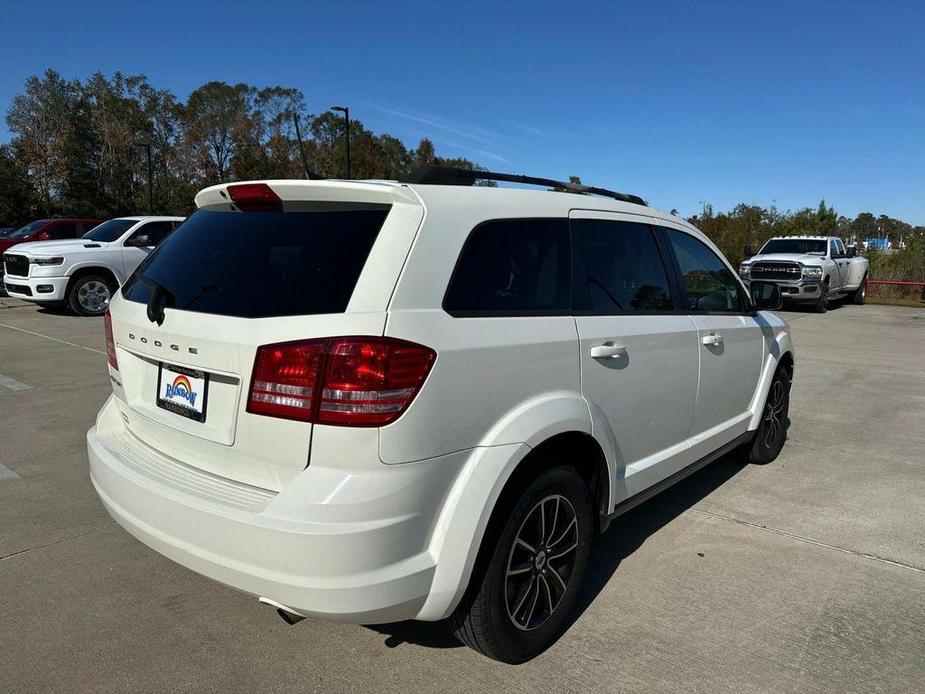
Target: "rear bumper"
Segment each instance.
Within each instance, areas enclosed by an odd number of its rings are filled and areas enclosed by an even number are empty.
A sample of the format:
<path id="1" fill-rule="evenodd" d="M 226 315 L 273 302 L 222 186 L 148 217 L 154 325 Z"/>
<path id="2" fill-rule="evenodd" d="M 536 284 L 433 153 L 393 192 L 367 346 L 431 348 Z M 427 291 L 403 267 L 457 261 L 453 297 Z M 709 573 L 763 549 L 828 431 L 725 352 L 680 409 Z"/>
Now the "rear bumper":
<path id="1" fill-rule="evenodd" d="M 430 592 L 437 564 L 427 549 L 430 534 L 446 492 L 457 472 L 456 465 L 422 464 L 383 467 L 370 473 L 310 467 L 280 493 L 251 487 L 203 472 L 163 456 L 134 437 L 123 425 L 113 401 L 109 400 L 87 437 L 91 479 L 104 505 L 116 521 L 138 539 L 170 559 L 208 577 L 258 597 L 268 598 L 302 615 L 356 623 L 381 623 L 418 617 Z"/>
<path id="2" fill-rule="evenodd" d="M 45 302 L 65 301 L 68 281 L 68 277 L 21 277 L 5 275 L 3 279 L 6 291 L 9 296 L 30 301 Z"/>

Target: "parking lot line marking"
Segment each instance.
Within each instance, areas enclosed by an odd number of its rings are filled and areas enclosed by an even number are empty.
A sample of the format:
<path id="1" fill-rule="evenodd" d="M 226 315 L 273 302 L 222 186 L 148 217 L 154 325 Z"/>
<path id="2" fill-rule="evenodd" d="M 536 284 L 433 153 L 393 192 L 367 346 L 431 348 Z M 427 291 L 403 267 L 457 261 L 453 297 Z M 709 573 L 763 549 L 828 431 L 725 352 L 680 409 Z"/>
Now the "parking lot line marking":
<path id="1" fill-rule="evenodd" d="M 0 374 L 0 385 L 12 391 L 20 391 L 31 390 L 32 386 L 7 376 Z"/>
<path id="2" fill-rule="evenodd" d="M 57 338 L 45 335 L 39 333 L 0 322 L 0 327 L 6 328 L 45 339 L 81 349 L 105 356 L 106 354 L 104 351 L 92 348 L 82 345 Z"/>
<path id="3" fill-rule="evenodd" d="M 0 463 L 0 481 L 15 479 L 18 479 L 20 476 L 12 470 Z"/>
<path id="4" fill-rule="evenodd" d="M 107 530 L 116 525 L 115 521 L 109 521 L 97 527 L 91 528 L 71 536 L 56 539 L 50 542 L 25 548 L 6 555 L 0 555 L 0 561 L 14 558 L 35 550 L 43 549 L 58 544 L 75 540 L 88 535 Z"/>

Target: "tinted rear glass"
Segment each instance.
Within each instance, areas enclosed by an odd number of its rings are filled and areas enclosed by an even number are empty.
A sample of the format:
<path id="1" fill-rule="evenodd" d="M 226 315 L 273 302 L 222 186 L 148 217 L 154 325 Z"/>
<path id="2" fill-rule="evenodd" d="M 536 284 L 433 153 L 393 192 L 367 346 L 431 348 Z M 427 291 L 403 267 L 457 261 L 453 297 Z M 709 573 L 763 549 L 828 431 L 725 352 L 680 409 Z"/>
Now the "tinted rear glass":
<path id="1" fill-rule="evenodd" d="M 148 303 L 153 287 L 162 288 L 168 307 L 211 314 L 255 318 L 344 312 L 369 253 L 388 212 L 388 206 L 378 206 L 373 209 L 293 212 L 225 212 L 202 210 L 196 212 L 145 259 L 123 289 L 123 296 L 132 301 Z"/>
<path id="2" fill-rule="evenodd" d="M 770 254 L 774 253 L 793 254 L 813 254 L 826 255 L 826 240 L 787 238 L 784 239 L 775 239 L 769 240 L 761 250 L 759 254 Z"/>
<path id="3" fill-rule="evenodd" d="M 452 315 L 490 315 L 567 314 L 570 307 L 570 246 L 568 221 L 564 219 L 508 219 L 482 223 L 470 234 L 460 256 L 444 300 L 444 309 Z"/>
<path id="4" fill-rule="evenodd" d="M 626 312 L 670 311 L 674 309 L 666 271 L 651 228 L 644 224 L 602 219 L 577 219 L 572 222 L 576 240 L 575 307 L 596 314 L 609 314 Z"/>
<path id="5" fill-rule="evenodd" d="M 53 240 L 70 239 L 77 238 L 79 227 L 77 222 L 69 222 L 67 223 L 58 223 L 53 225 L 48 231 L 48 235 L 49 239 Z"/>

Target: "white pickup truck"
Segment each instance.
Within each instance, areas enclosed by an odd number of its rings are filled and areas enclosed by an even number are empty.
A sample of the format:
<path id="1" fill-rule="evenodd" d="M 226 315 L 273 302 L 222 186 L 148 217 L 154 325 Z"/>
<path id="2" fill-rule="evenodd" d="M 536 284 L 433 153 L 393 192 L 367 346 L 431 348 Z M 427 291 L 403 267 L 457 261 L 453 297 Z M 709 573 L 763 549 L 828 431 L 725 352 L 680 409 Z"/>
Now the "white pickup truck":
<path id="1" fill-rule="evenodd" d="M 825 313 L 831 299 L 847 296 L 856 304 L 863 304 L 866 296 L 866 282 L 868 271 L 868 260 L 855 254 L 855 248 L 847 248 L 840 238 L 832 236 L 795 236 L 770 238 L 756 255 L 743 261 L 739 268 L 740 275 L 747 284 L 752 280 L 771 281 L 780 287 L 782 298 L 787 301 L 812 303 L 816 312 Z"/>
<path id="2" fill-rule="evenodd" d="M 118 217 L 105 222 L 77 239 L 23 243 L 15 246 L 3 255 L 5 289 L 9 296 L 44 305 L 66 304 L 75 313 L 86 316 L 103 315 L 114 293 L 148 254 L 185 219 L 169 216 Z"/>

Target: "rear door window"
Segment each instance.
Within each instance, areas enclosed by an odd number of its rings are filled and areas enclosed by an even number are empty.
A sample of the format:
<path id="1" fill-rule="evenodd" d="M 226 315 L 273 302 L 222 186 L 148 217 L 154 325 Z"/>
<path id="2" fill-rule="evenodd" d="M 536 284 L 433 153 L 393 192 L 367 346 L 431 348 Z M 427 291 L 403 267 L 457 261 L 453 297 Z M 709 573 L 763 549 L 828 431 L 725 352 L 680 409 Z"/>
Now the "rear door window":
<path id="1" fill-rule="evenodd" d="M 443 302 L 444 309 L 453 316 L 546 315 L 567 315 L 570 309 L 570 292 L 571 256 L 568 223 L 567 219 L 507 219 L 484 222 L 472 231 L 461 252 Z"/>
<path id="2" fill-rule="evenodd" d="M 599 315 L 629 312 L 657 312 L 674 310 L 667 273 L 652 230 L 648 225 L 623 221 L 579 218 L 572 220 L 576 257 L 574 279 L 575 290 L 574 308 L 579 312 Z"/>
<path id="3" fill-rule="evenodd" d="M 73 239 L 78 237 L 79 227 L 78 223 L 70 222 L 54 223 L 48 230 L 48 238 L 52 240 Z"/>
<path id="4" fill-rule="evenodd" d="M 344 312 L 367 258 L 388 213 L 389 205 L 368 205 L 358 209 L 344 209 L 342 204 L 339 209 L 295 212 L 234 212 L 198 210 L 146 258 L 123 288 L 123 296 L 132 301 L 148 303 L 154 288 L 163 293 L 168 307 L 211 314 L 252 318 Z"/>

